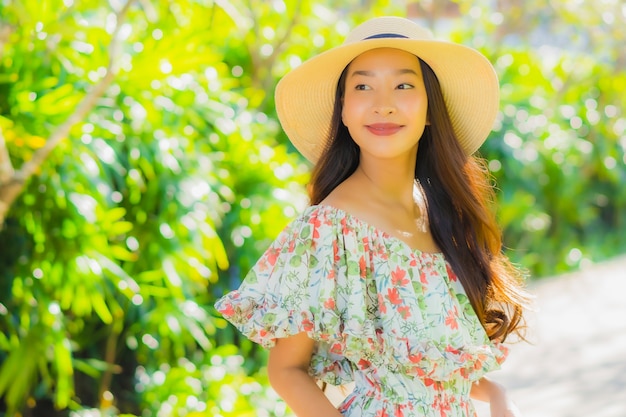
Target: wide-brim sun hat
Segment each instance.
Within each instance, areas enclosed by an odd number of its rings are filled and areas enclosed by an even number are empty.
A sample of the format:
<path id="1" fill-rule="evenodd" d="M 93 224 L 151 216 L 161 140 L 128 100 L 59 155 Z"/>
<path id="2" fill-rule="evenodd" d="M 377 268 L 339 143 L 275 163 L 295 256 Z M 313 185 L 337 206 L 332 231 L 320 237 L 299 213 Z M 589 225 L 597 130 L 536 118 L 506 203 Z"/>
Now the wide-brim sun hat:
<path id="1" fill-rule="evenodd" d="M 497 75 L 492 65 L 486 57 L 476 50 L 464 45 L 434 38 L 431 32 L 406 18 L 388 16 L 371 19 L 354 28 L 342 44 L 309 59 L 285 75 L 278 83 L 275 92 L 276 110 L 284 131 L 297 150 L 311 162 L 316 162 L 326 147 L 329 136 L 336 90 L 341 73 L 350 62 L 364 52 L 379 48 L 396 48 L 416 55 L 430 66 L 438 78 L 454 131 L 461 146 L 468 155 L 474 153 L 486 139 L 492 129 L 499 107 L 499 85 Z"/>

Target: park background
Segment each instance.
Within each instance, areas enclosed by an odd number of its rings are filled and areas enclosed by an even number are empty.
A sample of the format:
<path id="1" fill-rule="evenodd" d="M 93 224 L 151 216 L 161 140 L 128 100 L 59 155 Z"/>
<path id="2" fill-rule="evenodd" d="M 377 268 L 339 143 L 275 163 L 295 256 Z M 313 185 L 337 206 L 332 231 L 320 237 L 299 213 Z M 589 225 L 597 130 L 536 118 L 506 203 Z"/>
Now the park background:
<path id="1" fill-rule="evenodd" d="M 263 364 L 266 353 L 240 337 L 211 307 L 216 298 L 235 286 L 278 232 L 306 205 L 305 187 L 310 165 L 294 151 L 280 128 L 274 108 L 273 89 L 278 79 L 304 59 L 341 42 L 352 26 L 378 14 L 408 16 L 430 27 L 437 37 L 451 39 L 479 49 L 493 62 L 501 82 L 501 110 L 491 135 L 481 150 L 499 187 L 497 209 L 508 256 L 528 270 L 528 282 L 539 282 L 553 275 L 587 269 L 626 252 L 626 3 L 622 0 L 459 0 L 455 1 L 293 0 L 0 0 L 0 377 L 0 416 L 283 416 L 289 413 L 268 386 Z"/>

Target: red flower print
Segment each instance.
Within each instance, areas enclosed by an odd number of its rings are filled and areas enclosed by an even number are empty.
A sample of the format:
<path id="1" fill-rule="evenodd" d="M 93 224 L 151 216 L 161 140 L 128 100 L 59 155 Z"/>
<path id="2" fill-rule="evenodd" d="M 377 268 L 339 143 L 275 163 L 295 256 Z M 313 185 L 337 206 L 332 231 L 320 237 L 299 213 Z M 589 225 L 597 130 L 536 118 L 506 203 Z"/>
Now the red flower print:
<path id="1" fill-rule="evenodd" d="M 363 237 L 363 241 L 364 251 L 365 253 L 369 253 L 369 241 L 367 237 L 365 237 L 364 239 Z"/>
<path id="2" fill-rule="evenodd" d="M 340 412 L 348 410 L 353 402 L 355 401 L 356 397 L 352 397 L 338 409 Z"/>
<path id="3" fill-rule="evenodd" d="M 409 360 L 413 363 L 417 363 L 419 362 L 423 359 L 423 355 L 420 353 L 416 354 L 409 354 Z"/>
<path id="4" fill-rule="evenodd" d="M 412 258 L 409 264 L 411 267 L 415 267 L 417 266 L 417 262 L 415 258 Z"/>
<path id="5" fill-rule="evenodd" d="M 337 263 L 339 262 L 340 258 L 339 253 L 339 249 L 338 244 L 336 240 L 333 240 L 333 248 L 334 262 Z"/>
<path id="6" fill-rule="evenodd" d="M 409 280 L 406 277 L 406 271 L 397 266 L 395 270 L 391 272 L 391 276 L 393 285 L 400 286 L 405 286 L 409 284 Z"/>
<path id="7" fill-rule="evenodd" d="M 344 236 L 349 235 L 351 230 L 350 229 L 347 223 L 346 217 L 341 219 L 342 233 Z"/>
<path id="8" fill-rule="evenodd" d="M 399 292 L 397 288 L 390 288 L 389 290 L 388 288 L 388 293 L 386 297 L 392 304 L 397 305 L 401 304 L 401 300 Z"/>
<path id="9" fill-rule="evenodd" d="M 357 364 L 358 369 L 362 370 L 367 369 L 371 367 L 371 362 L 368 361 L 364 359 L 360 359 L 358 363 Z"/>
<path id="10" fill-rule="evenodd" d="M 304 331 L 312 331 L 314 328 L 314 324 L 311 320 L 307 319 L 303 319 L 302 323 L 302 327 Z"/>
<path id="11" fill-rule="evenodd" d="M 280 249 L 274 248 L 270 248 L 266 253 L 266 258 L 270 265 L 274 266 L 278 257 L 279 257 L 280 253 Z"/>
<path id="12" fill-rule="evenodd" d="M 309 222 L 313 227 L 312 237 L 315 239 L 319 238 L 319 228 L 322 224 L 318 216 L 312 216 L 309 221 Z"/>
<path id="13" fill-rule="evenodd" d="M 405 320 L 411 316 L 410 309 L 410 307 L 408 306 L 403 306 L 398 308 L 398 311 L 401 315 L 404 320 L 405 318 Z"/>
<path id="14" fill-rule="evenodd" d="M 496 360 L 498 364 L 502 364 L 506 359 L 509 353 L 509 348 L 499 342 L 496 343 L 496 347 L 502 354 L 502 356 L 497 356 Z"/>
<path id="15" fill-rule="evenodd" d="M 400 405 L 398 405 L 394 413 L 394 417 L 404 417 L 404 412 L 402 410 Z"/>
<path id="16" fill-rule="evenodd" d="M 330 349 L 330 352 L 338 354 L 341 354 L 342 352 L 342 348 L 341 343 L 337 342 L 332 345 Z"/>
<path id="17" fill-rule="evenodd" d="M 460 353 L 460 350 L 454 348 L 450 345 L 448 345 L 445 350 L 447 352 L 457 355 Z"/>
<path id="18" fill-rule="evenodd" d="M 328 298 L 324 303 L 324 307 L 328 309 L 334 309 L 335 307 L 335 300 L 332 298 Z"/>
<path id="19" fill-rule="evenodd" d="M 233 305 L 229 303 L 230 304 L 226 304 L 223 309 L 217 310 L 223 315 L 229 317 L 234 315 L 235 313 L 235 311 Z"/>
<path id="20" fill-rule="evenodd" d="M 446 263 L 446 268 L 448 276 L 450 280 L 456 282 L 458 279 L 456 275 L 449 264 Z"/>
<path id="21" fill-rule="evenodd" d="M 458 329 L 458 324 L 457 320 L 458 314 L 456 307 L 453 308 L 455 309 L 447 311 L 449 312 L 445 320 L 445 324 L 451 328 L 452 329 Z"/>
<path id="22" fill-rule="evenodd" d="M 378 411 L 375 417 L 389 417 L 389 415 L 385 409 Z"/>
<path id="23" fill-rule="evenodd" d="M 327 279 L 332 280 L 334 280 L 336 276 L 335 270 L 333 269 L 332 269 L 328 272 Z"/>
<path id="24" fill-rule="evenodd" d="M 425 272 L 421 272 L 420 275 L 420 282 L 425 285 L 428 284 L 428 279 Z"/>
<path id="25" fill-rule="evenodd" d="M 360 276 L 363 280 L 364 279 L 367 277 L 367 266 L 366 261 L 364 256 L 361 256 L 360 261 L 359 259 Z"/>
<path id="26" fill-rule="evenodd" d="M 387 311 L 383 296 L 379 292 L 378 297 L 379 309 L 380 313 L 385 314 Z"/>
<path id="27" fill-rule="evenodd" d="M 445 417 L 449 415 L 448 412 L 451 411 L 451 407 L 449 403 L 446 401 L 441 401 L 443 400 L 439 401 L 438 408 L 439 408 L 440 414 L 441 417 Z"/>
<path id="28" fill-rule="evenodd" d="M 369 337 L 371 338 L 367 338 L 367 345 L 370 350 L 374 351 L 376 348 L 376 346 L 373 338 Z"/>
<path id="29" fill-rule="evenodd" d="M 269 263 L 266 255 L 265 257 L 260 258 L 257 264 L 257 269 L 258 267 L 259 272 L 264 272 L 268 270 L 269 268 Z"/>

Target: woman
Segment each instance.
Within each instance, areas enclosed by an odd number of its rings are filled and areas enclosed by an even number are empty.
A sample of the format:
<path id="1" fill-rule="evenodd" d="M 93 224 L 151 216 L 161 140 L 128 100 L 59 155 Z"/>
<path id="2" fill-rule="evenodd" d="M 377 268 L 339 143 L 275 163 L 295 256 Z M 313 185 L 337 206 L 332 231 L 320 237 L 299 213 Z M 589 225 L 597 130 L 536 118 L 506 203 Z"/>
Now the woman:
<path id="1" fill-rule="evenodd" d="M 506 357 L 505 337 L 518 330 L 526 298 L 519 273 L 502 254 L 500 233 L 491 210 L 492 190 L 481 161 L 472 155 L 488 135 L 498 110 L 498 81 L 491 64 L 475 50 L 456 44 L 433 40 L 429 33 L 405 18 L 384 17 L 370 20 L 354 29 L 343 44 L 305 62 L 282 79 L 276 90 L 277 111 L 283 128 L 297 149 L 315 164 L 310 189 L 311 205 L 279 236 L 246 277 L 240 288 L 224 296 L 215 307 L 248 338 L 270 349 L 268 368 L 271 385 L 299 417 L 476 416 L 470 397 L 490 402 L 492 417 L 517 417 L 521 415 L 500 385 L 485 377 L 486 372 L 497 369 Z M 337 409 L 326 398 L 316 380 L 338 385 L 355 380 L 355 389 Z"/>

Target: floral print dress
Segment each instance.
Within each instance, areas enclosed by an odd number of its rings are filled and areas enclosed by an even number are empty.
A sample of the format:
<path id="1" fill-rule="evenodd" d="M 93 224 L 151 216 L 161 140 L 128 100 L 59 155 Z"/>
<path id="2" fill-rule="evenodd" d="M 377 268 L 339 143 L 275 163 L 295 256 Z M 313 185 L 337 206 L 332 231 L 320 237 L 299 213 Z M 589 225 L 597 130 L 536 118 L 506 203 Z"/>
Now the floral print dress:
<path id="1" fill-rule="evenodd" d="M 425 253 L 337 208 L 319 205 L 309 207 L 281 233 L 248 274 L 239 288 L 227 294 L 216 303 L 217 310 L 249 339 L 270 349 L 277 339 L 304 332 L 317 342 L 308 373 L 317 379 L 336 385 L 355 381 L 355 389 L 338 408 L 345 417 L 475 417 L 476 413 L 469 396 L 471 384 L 487 372 L 498 368 L 506 356 L 506 347 L 489 340 L 470 303 L 460 282 L 441 253 Z"/>

